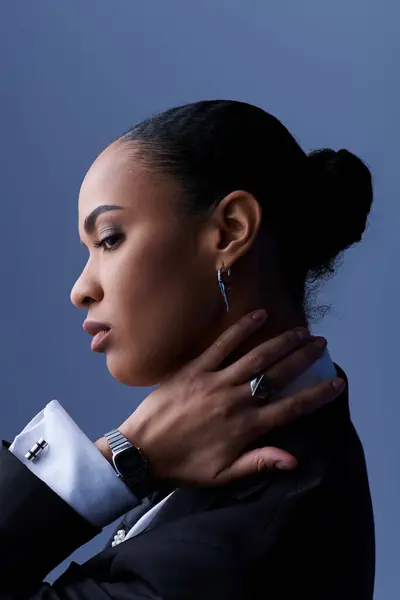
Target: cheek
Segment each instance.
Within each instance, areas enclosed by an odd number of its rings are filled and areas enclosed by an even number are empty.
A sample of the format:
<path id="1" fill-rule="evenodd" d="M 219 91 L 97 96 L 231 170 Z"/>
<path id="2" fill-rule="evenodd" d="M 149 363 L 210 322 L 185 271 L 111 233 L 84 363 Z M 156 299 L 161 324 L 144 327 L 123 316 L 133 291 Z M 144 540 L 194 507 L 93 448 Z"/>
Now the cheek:
<path id="1" fill-rule="evenodd" d="M 182 339 L 184 332 L 192 330 L 194 316 L 198 322 L 199 312 L 206 312 L 207 300 L 211 283 L 206 281 L 205 273 L 196 269 L 194 257 L 187 252 L 182 252 L 181 247 L 177 250 L 173 247 L 164 246 L 164 251 L 160 248 L 143 251 L 131 265 L 124 280 L 118 284 L 121 291 L 125 289 L 126 293 L 120 295 L 127 300 L 126 308 L 130 317 L 131 322 L 141 329 L 143 334 L 152 338 L 158 334 L 169 337 L 173 339 L 178 337 Z M 174 338 L 170 334 L 175 331 Z"/>
<path id="2" fill-rule="evenodd" d="M 181 288 L 185 288 L 185 281 L 190 270 L 188 264 L 191 260 L 181 260 L 187 256 L 172 245 L 148 243 L 140 245 L 136 244 L 134 248 L 127 248 L 124 254 L 120 256 L 119 265 L 110 272 L 111 292 L 116 293 L 119 298 L 129 309 L 130 314 L 140 311 L 146 312 L 154 303 L 159 307 L 161 315 L 165 307 L 164 303 L 172 304 L 176 295 L 180 292 Z"/>
<path id="3" fill-rule="evenodd" d="M 179 233 L 166 235 L 163 231 L 157 230 L 137 237 L 131 247 L 126 246 L 120 260 L 122 267 L 118 276 L 118 286 L 126 286 L 131 289 L 125 297 L 134 297 L 141 302 L 146 302 L 153 298 L 160 303 L 160 307 L 162 310 L 162 299 L 172 302 L 174 297 L 183 293 L 190 295 L 190 291 L 195 288 L 200 274 L 195 265 L 197 261 L 196 248 L 192 246 L 190 240 L 185 240 Z"/>
<path id="4" fill-rule="evenodd" d="M 124 340 L 119 347 L 119 360 L 111 351 L 108 357 L 108 365 L 111 373 L 119 380 L 130 385 L 152 385 L 160 381 L 199 353 L 208 341 L 221 304 L 218 294 L 218 286 L 216 277 L 200 268 L 194 255 L 188 252 L 182 252 L 182 248 L 164 244 L 163 247 L 144 246 L 126 256 L 119 269 L 114 269 L 112 277 L 112 293 L 115 300 L 114 307 L 117 313 L 118 329 Z"/>

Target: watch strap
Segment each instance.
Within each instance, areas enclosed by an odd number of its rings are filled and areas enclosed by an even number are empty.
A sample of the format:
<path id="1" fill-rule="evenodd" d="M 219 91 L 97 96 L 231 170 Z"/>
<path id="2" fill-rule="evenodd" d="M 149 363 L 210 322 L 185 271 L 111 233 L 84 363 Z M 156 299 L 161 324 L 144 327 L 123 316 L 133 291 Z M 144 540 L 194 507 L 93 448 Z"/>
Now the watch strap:
<path id="1" fill-rule="evenodd" d="M 114 429 L 104 434 L 108 442 L 113 453 L 129 448 L 133 446 L 125 436 L 117 429 Z"/>
<path id="2" fill-rule="evenodd" d="M 143 454 L 143 467 L 130 477 L 124 474 L 123 476 L 116 470 L 117 474 L 135 495 L 140 500 L 149 495 L 154 489 L 146 468 L 147 462 Z M 134 447 L 142 454 L 141 450 L 139 446 L 130 442 L 118 429 L 114 429 L 104 434 L 111 448 L 113 457 L 121 451 Z M 115 467 L 114 460 L 112 465 Z"/>

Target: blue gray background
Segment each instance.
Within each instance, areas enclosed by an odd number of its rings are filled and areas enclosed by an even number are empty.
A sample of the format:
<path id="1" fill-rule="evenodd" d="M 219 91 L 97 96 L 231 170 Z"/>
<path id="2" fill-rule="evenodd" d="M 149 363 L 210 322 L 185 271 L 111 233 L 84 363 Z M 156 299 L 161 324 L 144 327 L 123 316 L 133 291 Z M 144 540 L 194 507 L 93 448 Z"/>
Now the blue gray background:
<path id="1" fill-rule="evenodd" d="M 332 356 L 349 374 L 353 417 L 365 446 L 375 510 L 377 541 L 376 599 L 385 600 L 400 598 L 399 543 L 399 348 L 400 242 L 398 232 L 400 209 L 398 200 L 400 101 L 399 68 L 398 4 L 390 0 L 337 0 L 333 3 L 316 0 L 248 0 L 159 1 L 51 0 L 1 2 L 0 32 L 1 206 L 1 325 L 2 331 L 0 393 L 1 437 L 10 441 L 49 400 L 57 398 L 92 440 L 122 422 L 145 396 L 148 390 L 124 388 L 109 376 L 103 358 L 90 352 L 88 336 L 80 329 L 84 314 L 69 305 L 69 290 L 85 261 L 86 253 L 77 240 L 77 197 L 81 180 L 98 151 L 132 123 L 168 106 L 206 98 L 233 98 L 259 104 L 283 120 L 307 150 L 319 147 L 347 148 L 361 155 L 371 166 L 375 176 L 376 202 L 364 242 L 346 254 L 344 265 L 334 280 L 324 287 L 323 298 L 333 304 L 332 312 L 313 329 L 328 337 Z M 80 563 L 101 548 L 110 534 L 110 527 L 71 557 Z M 65 569 L 69 559 L 48 576 L 50 581 Z"/>

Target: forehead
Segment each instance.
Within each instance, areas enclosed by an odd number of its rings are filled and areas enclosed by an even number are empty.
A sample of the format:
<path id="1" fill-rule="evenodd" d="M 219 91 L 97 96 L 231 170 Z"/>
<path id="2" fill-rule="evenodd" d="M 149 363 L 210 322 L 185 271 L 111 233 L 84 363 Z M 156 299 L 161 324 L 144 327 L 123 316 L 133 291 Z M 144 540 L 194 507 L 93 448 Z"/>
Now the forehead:
<path id="1" fill-rule="evenodd" d="M 89 169 L 83 181 L 79 195 L 79 217 L 80 221 L 84 220 L 97 206 L 105 204 L 117 204 L 125 208 L 141 208 L 141 209 L 162 211 L 171 207 L 172 199 L 176 197 L 177 191 L 177 185 L 168 179 L 151 171 L 149 167 L 145 166 L 133 144 L 114 142 L 99 155 Z"/>

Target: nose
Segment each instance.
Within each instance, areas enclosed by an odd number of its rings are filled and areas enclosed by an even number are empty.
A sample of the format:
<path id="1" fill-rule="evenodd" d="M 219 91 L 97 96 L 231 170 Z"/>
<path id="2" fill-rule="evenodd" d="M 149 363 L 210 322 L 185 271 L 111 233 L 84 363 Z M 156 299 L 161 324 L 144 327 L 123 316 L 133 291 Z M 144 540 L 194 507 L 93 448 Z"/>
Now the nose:
<path id="1" fill-rule="evenodd" d="M 89 273 L 88 264 L 75 283 L 70 294 L 70 299 L 73 305 L 79 308 L 87 308 L 90 304 L 100 301 L 103 295 L 102 289 L 99 283 L 90 272 Z"/>

